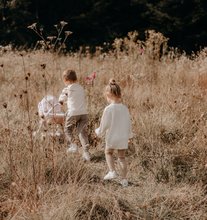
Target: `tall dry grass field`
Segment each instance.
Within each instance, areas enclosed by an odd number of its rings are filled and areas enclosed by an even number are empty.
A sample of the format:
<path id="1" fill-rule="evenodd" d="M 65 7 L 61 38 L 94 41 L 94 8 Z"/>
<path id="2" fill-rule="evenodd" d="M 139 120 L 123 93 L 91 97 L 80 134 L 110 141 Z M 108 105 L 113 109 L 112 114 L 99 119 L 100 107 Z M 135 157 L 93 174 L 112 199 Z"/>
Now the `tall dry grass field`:
<path id="1" fill-rule="evenodd" d="M 207 219 L 207 199 L 206 195 L 207 173 L 205 166 L 207 159 L 207 51 L 204 50 L 190 57 L 169 49 L 166 44 L 167 40 L 160 33 L 150 32 L 146 42 L 138 41 L 136 33 L 131 33 L 125 39 L 116 39 L 114 43 L 114 49 L 107 53 L 103 53 L 99 47 L 94 55 L 87 53 L 76 53 L 64 55 L 41 51 L 22 52 L 9 50 L 0 51 L 0 163 L 0 219 L 23 220 L 74 220 L 99 219 L 103 220 L 168 219 L 196 219 L 203 220 Z M 90 121 L 89 128 L 89 133 L 92 157 L 91 162 L 83 163 L 80 154 L 66 155 L 66 144 L 48 136 L 44 139 L 31 135 L 38 125 L 37 104 L 46 94 L 59 95 L 64 85 L 61 78 L 62 73 L 67 67 L 77 71 L 80 83 L 85 87 L 87 98 Z M 129 149 L 127 154 L 129 187 L 123 189 L 118 181 L 104 182 L 102 179 L 107 170 L 104 154 L 104 145 L 103 140 L 97 139 L 94 134 L 94 129 L 98 126 L 102 112 L 106 104 L 103 94 L 103 89 L 110 78 L 114 78 L 120 83 L 123 93 L 123 101 L 129 108 L 132 118 L 134 137 L 129 144 Z M 98 75 L 92 84 L 86 84 L 85 77 L 94 72 Z"/>

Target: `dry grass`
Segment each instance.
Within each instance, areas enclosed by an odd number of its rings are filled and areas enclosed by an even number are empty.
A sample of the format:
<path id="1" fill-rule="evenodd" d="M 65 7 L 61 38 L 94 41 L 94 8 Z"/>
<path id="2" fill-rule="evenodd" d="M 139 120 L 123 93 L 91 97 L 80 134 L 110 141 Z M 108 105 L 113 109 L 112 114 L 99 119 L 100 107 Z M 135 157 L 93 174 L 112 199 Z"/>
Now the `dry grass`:
<path id="1" fill-rule="evenodd" d="M 207 99 L 206 95 L 207 83 L 207 66 L 206 49 L 190 58 L 173 50 L 167 52 L 166 39 L 161 35 L 150 31 L 146 42 L 136 41 L 137 33 L 130 33 L 126 39 L 117 39 L 114 44 L 114 51 L 104 54 L 99 51 L 94 55 L 77 53 L 68 55 L 57 55 L 52 53 L 40 51 L 23 52 L 13 51 L 0 51 L 0 85 L 1 89 L 0 102 L 1 106 L 0 119 L 0 155 L 0 219 L 21 219 L 40 220 L 55 219 L 59 220 L 90 219 L 132 220 L 139 219 L 207 219 L 206 191 L 207 177 L 205 166 L 207 162 Z M 36 139 L 31 135 L 38 123 L 37 104 L 45 94 L 52 94 L 58 96 L 63 86 L 61 78 L 62 71 L 69 67 L 76 70 L 87 93 L 89 108 L 90 124 L 89 128 L 92 157 L 91 163 L 84 163 L 79 154 L 71 155 L 65 155 L 66 146 L 49 137 L 44 140 Z M 130 144 L 128 152 L 129 188 L 122 188 L 117 181 L 103 182 L 102 178 L 106 171 L 106 166 L 103 151 L 103 144 L 101 140 L 95 138 L 94 129 L 99 122 L 102 111 L 106 103 L 101 92 L 111 76 L 119 81 L 123 89 L 123 99 L 130 109 L 135 136 Z M 85 84 L 85 77 L 95 71 L 97 75 L 93 86 Z"/>

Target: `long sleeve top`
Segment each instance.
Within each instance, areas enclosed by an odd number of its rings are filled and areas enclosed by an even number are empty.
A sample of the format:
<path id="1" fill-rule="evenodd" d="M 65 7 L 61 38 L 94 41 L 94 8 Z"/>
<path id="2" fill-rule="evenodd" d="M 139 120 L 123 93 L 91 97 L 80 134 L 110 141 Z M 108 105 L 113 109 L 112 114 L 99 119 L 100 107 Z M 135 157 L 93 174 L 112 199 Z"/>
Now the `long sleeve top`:
<path id="1" fill-rule="evenodd" d="M 88 113 L 87 111 L 85 97 L 85 93 L 83 87 L 77 83 L 73 83 L 64 88 L 61 93 L 59 97 L 59 102 L 67 102 L 67 109 L 68 107 L 67 115 L 72 116 L 79 115 L 83 115 Z"/>
<path id="2" fill-rule="evenodd" d="M 127 107 L 121 103 L 112 103 L 105 108 L 101 119 L 100 127 L 95 130 L 96 134 L 100 137 L 101 137 L 105 135 L 106 148 L 115 149 L 127 149 L 128 147 L 128 142 L 129 138 L 132 138 L 132 134 L 131 125 L 130 115 Z"/>

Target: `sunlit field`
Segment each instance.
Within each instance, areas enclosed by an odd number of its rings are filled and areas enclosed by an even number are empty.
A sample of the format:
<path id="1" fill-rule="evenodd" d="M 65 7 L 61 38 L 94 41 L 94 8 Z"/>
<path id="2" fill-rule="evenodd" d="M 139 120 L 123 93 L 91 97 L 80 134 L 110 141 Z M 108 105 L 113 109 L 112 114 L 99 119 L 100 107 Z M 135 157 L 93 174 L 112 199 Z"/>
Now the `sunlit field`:
<path id="1" fill-rule="evenodd" d="M 196 54 L 189 56 L 167 46 L 167 39 L 160 34 L 152 31 L 144 43 L 138 40 L 136 33 L 130 33 L 125 39 L 116 39 L 111 50 L 107 52 L 98 47 L 93 55 L 86 50 L 75 53 L 59 54 L 41 50 L 32 51 L 21 51 L 4 48 L 0 50 L 0 181 L 0 219 L 57 220 L 104 220 L 169 219 L 192 219 L 207 220 L 207 167 L 207 110 L 207 50 L 204 49 Z M 55 131 L 56 126 L 52 125 L 46 132 L 46 137 L 42 138 L 41 134 L 34 137 L 33 132 L 37 129 L 39 121 L 37 105 L 45 95 L 50 94 L 58 97 L 64 86 L 62 79 L 62 72 L 67 68 L 74 69 L 77 73 L 80 83 L 84 86 L 86 92 L 90 122 L 89 127 L 90 150 L 92 157 L 90 162 L 83 162 L 80 152 L 75 154 L 66 154 L 67 143 L 62 140 L 49 136 L 50 130 Z M 123 96 L 123 102 L 128 106 L 131 115 L 134 137 L 130 142 L 127 157 L 129 186 L 124 188 L 119 184 L 119 179 L 111 181 L 103 181 L 103 176 L 107 173 L 107 168 L 104 155 L 104 140 L 96 138 L 94 130 L 98 127 L 103 110 L 107 104 L 102 92 L 110 78 L 114 78 L 121 85 Z M 92 82 L 85 79 L 95 72 L 97 77 Z"/>

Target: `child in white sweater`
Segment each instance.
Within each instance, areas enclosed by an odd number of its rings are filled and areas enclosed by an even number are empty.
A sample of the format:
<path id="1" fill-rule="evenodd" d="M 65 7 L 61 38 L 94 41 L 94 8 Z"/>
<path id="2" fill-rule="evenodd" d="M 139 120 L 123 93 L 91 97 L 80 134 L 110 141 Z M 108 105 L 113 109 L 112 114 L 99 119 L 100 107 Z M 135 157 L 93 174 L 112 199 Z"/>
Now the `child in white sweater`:
<path id="1" fill-rule="evenodd" d="M 109 104 L 104 110 L 101 120 L 100 127 L 95 130 L 97 136 L 101 137 L 105 135 L 105 140 L 106 144 L 105 149 L 105 154 L 106 160 L 109 170 L 109 171 L 104 178 L 104 180 L 109 180 L 117 177 L 117 174 L 115 168 L 114 160 L 113 156 L 114 150 L 118 150 L 118 159 L 120 164 L 121 170 L 121 184 L 124 186 L 128 186 L 128 182 L 126 177 L 127 175 L 127 166 L 125 158 L 125 153 L 128 148 L 128 142 L 129 138 L 132 138 L 131 126 L 130 115 L 128 109 L 121 101 L 121 90 L 118 84 L 112 79 L 106 87 L 105 92 L 107 100 Z"/>
<path id="2" fill-rule="evenodd" d="M 75 152 L 79 149 L 76 143 L 76 136 L 78 135 L 82 146 L 83 148 L 83 159 L 88 161 L 90 160 L 90 156 L 88 151 L 89 145 L 87 130 L 88 124 L 88 115 L 86 107 L 85 94 L 83 87 L 81 85 L 77 83 L 77 76 L 75 71 L 73 70 L 68 69 L 63 72 L 63 80 L 66 86 L 62 91 L 62 92 L 59 98 L 59 103 L 63 104 L 66 101 L 68 110 L 66 116 L 65 126 L 64 129 L 67 140 L 69 144 L 69 149 L 68 147 L 67 152 Z"/>

